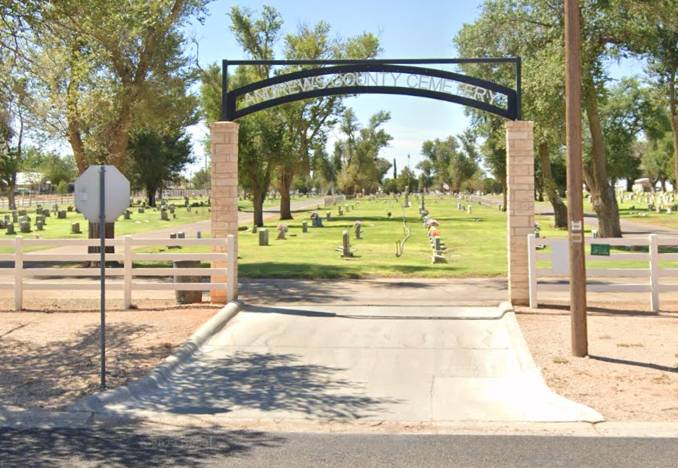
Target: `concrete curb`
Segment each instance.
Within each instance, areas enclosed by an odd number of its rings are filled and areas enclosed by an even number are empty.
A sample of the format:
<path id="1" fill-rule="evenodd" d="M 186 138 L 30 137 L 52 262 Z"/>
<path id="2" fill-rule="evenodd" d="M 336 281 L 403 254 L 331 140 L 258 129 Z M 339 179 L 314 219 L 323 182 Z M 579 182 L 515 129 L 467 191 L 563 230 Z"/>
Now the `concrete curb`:
<path id="1" fill-rule="evenodd" d="M 224 327 L 240 310 L 240 302 L 231 302 L 225 306 L 204 324 L 174 353 L 153 369 L 149 375 L 127 385 L 83 398 L 73 403 L 68 410 L 74 411 L 103 412 L 106 405 L 122 401 L 133 397 L 141 393 L 145 393 L 156 388 L 166 380 L 177 367 L 187 362 L 196 351 L 210 338 Z"/>
<path id="2" fill-rule="evenodd" d="M 549 395 L 554 404 L 556 404 L 564 411 L 570 414 L 573 421 L 595 424 L 599 424 L 605 421 L 605 418 L 596 410 L 588 406 L 566 398 L 558 394 L 551 389 L 544 378 L 540 368 L 537 365 L 529 349 L 529 345 L 525 339 L 512 306 L 509 302 L 503 302 L 498 306 L 506 320 L 509 337 L 517 353 L 517 357 L 526 376 L 533 380 L 536 386 L 541 386 L 545 392 Z"/>

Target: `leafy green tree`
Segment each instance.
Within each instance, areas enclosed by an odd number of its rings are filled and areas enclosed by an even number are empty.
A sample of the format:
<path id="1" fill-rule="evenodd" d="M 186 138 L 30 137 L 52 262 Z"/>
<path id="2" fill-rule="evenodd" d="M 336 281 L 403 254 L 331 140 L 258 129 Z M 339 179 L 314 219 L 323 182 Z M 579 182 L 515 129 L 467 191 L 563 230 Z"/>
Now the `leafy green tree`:
<path id="1" fill-rule="evenodd" d="M 664 190 L 666 189 L 666 182 L 672 179 L 673 175 L 674 154 L 673 149 L 672 132 L 666 132 L 662 138 L 646 142 L 639 143 L 638 148 L 640 153 L 642 171 L 650 180 L 652 187 L 656 187 L 657 181 L 661 184 Z"/>
<path id="2" fill-rule="evenodd" d="M 133 134 L 129 143 L 129 158 L 126 172 L 133 186 L 138 189 L 145 189 L 149 206 L 156 206 L 156 194 L 170 183 L 178 181 L 184 168 L 193 161 L 190 138 L 180 130 L 166 133 L 161 133 L 153 129 L 141 129 Z"/>
<path id="3" fill-rule="evenodd" d="M 34 110 L 50 133 L 69 140 L 80 173 L 92 162 L 108 163 L 124 168 L 130 134 L 141 123 L 147 127 L 151 118 L 163 120 L 179 106 L 195 106 L 195 101 L 184 102 L 186 85 L 191 78 L 190 58 L 184 55 L 185 38 L 182 28 L 188 21 L 204 12 L 206 0 L 129 0 L 122 9 L 118 3 L 105 0 L 64 0 L 57 2 L 35 2 L 36 8 L 24 17 L 30 28 L 31 58 L 31 72 L 40 82 L 34 91 L 40 93 L 40 101 Z"/>
<path id="4" fill-rule="evenodd" d="M 418 180 L 416 174 L 407 166 L 401 170 L 396 180 L 396 184 L 398 192 L 403 193 L 407 192 L 412 193 L 416 191 L 418 187 Z"/>
<path id="5" fill-rule="evenodd" d="M 49 181 L 54 187 L 64 182 L 68 187 L 68 184 L 74 182 L 77 177 L 78 173 L 76 164 L 72 155 L 63 156 L 53 153 L 45 153 L 36 169 L 42 174 L 43 181 Z"/>
<path id="6" fill-rule="evenodd" d="M 673 178 L 678 180 L 678 3 L 673 0 L 656 0 L 650 1 L 626 0 L 620 3 L 628 19 L 624 37 L 626 47 L 647 60 L 646 71 L 654 86 L 660 93 L 669 110 L 673 142 Z M 674 190 L 678 191 L 678 187 L 674 184 Z"/>
<path id="7" fill-rule="evenodd" d="M 350 195 L 361 192 L 368 193 L 374 193 L 379 187 L 382 179 L 390 167 L 390 162 L 379 159 L 379 152 L 388 145 L 392 138 L 382 127 L 390 118 L 390 113 L 382 111 L 371 116 L 368 125 L 362 128 L 351 109 L 347 109 L 344 113 L 340 127 L 345 137 L 335 143 L 335 156 L 341 160 L 341 171 L 338 177 L 338 184 L 343 193 Z"/>
<path id="8" fill-rule="evenodd" d="M 207 168 L 202 168 L 195 172 L 191 180 L 191 184 L 193 188 L 202 190 L 210 188 L 211 184 L 211 172 L 209 167 L 205 167 Z"/>

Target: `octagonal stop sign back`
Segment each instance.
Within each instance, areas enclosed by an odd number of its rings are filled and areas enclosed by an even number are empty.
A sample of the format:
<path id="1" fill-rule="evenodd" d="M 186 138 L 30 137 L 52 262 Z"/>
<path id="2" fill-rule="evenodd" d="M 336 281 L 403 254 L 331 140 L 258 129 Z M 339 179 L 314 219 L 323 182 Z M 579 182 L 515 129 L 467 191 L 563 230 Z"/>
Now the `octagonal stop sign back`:
<path id="1" fill-rule="evenodd" d="M 90 222 L 98 223 L 100 214 L 100 172 L 102 165 L 91 165 L 81 174 L 75 182 L 75 203 L 77 208 Z M 115 166 L 105 165 L 105 208 L 105 219 L 107 223 L 111 223 L 129 207 L 130 197 L 130 183 L 126 178 Z"/>

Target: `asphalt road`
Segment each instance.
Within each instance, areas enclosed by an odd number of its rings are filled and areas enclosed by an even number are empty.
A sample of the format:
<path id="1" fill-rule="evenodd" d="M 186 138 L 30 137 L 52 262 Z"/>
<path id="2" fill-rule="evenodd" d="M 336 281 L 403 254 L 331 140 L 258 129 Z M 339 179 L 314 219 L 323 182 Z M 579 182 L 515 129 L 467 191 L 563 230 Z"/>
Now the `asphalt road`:
<path id="1" fill-rule="evenodd" d="M 182 466 L 275 467 L 467 467 L 620 467 L 673 467 L 678 456 L 678 439 L 549 437 L 523 436 L 320 434 L 251 432 L 247 431 L 189 430 L 178 432 L 150 432 L 128 427 L 111 429 L 58 429 L 0 430 L 0 467 L 30 466 Z"/>

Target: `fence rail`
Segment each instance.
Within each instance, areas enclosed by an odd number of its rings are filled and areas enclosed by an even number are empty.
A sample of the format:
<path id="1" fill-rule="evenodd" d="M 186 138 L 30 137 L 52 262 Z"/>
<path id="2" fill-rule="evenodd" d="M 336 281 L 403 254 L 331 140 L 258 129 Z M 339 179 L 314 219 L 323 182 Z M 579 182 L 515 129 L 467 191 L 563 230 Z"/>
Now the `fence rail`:
<path id="1" fill-rule="evenodd" d="M 650 308 L 654 313 L 660 310 L 660 292 L 678 291 L 678 284 L 661 284 L 660 279 L 678 277 L 678 268 L 662 268 L 660 261 L 678 261 L 678 253 L 660 252 L 660 247 L 678 247 L 678 237 L 661 237 L 656 234 L 651 234 L 646 237 L 624 238 L 586 238 L 585 242 L 587 246 L 596 245 L 604 247 L 602 255 L 585 255 L 587 261 L 611 263 L 622 261 L 647 262 L 647 268 L 621 267 L 614 268 L 586 267 L 587 283 L 596 278 L 611 278 L 620 279 L 629 283 L 587 284 L 587 289 L 596 292 L 650 292 Z M 538 308 L 538 291 L 561 291 L 569 289 L 569 283 L 540 283 L 540 279 L 553 278 L 565 279 L 569 277 L 569 246 L 567 238 L 538 238 L 533 234 L 529 234 L 528 242 L 529 303 L 531 308 Z M 631 252 L 615 251 L 609 247 L 647 248 L 647 252 Z M 538 261 L 550 261 L 550 268 L 538 268 Z M 538 247 L 551 247 L 551 252 L 538 252 Z M 638 282 L 639 278 L 645 279 L 646 283 Z"/>
<path id="2" fill-rule="evenodd" d="M 105 275 L 123 282 L 106 282 L 106 289 L 123 291 L 125 309 L 131 307 L 133 290 L 209 291 L 224 290 L 228 301 L 235 300 L 235 277 L 237 262 L 234 236 L 230 235 L 225 238 L 195 239 L 134 238 L 130 236 L 114 239 L 106 239 L 106 246 L 121 247 L 121 252 L 106 255 L 106 261 L 121 262 L 122 268 L 105 267 Z M 99 245 L 99 239 L 25 239 L 19 236 L 11 240 L 0 240 L 0 247 L 14 248 L 14 253 L 0 254 L 0 261 L 13 262 L 13 266 L 0 266 L 0 279 L 10 277 L 12 282 L 0 282 L 0 289 L 14 289 L 15 310 L 23 309 L 23 290 L 95 290 L 100 287 L 98 283 L 27 281 L 29 277 L 61 277 L 78 278 L 99 277 L 101 269 L 84 266 L 72 266 L 61 268 L 37 267 L 27 269 L 26 262 L 55 262 L 62 263 L 85 262 L 97 262 L 101 259 L 98 253 L 84 253 L 72 254 L 31 252 L 26 249 L 37 246 L 77 246 L 86 247 Z M 160 245 L 173 247 L 192 246 L 210 246 L 216 251 L 209 253 L 192 253 L 170 252 L 153 253 L 135 252 L 134 247 L 153 246 Z M 213 264 L 210 268 L 195 267 L 134 267 L 134 261 L 176 262 L 185 260 L 209 261 Z M 173 277 L 173 282 L 167 283 L 133 281 L 137 277 Z M 182 282 L 176 280 L 181 276 L 210 276 L 210 282 Z"/>

